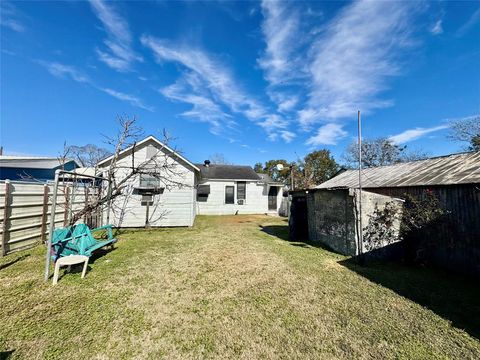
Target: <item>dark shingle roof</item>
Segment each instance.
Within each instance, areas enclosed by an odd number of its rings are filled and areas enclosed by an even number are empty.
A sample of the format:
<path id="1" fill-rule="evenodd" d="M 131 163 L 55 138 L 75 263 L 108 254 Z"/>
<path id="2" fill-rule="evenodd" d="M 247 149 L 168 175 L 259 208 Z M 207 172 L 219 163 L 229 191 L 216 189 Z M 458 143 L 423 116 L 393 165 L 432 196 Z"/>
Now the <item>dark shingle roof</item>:
<path id="1" fill-rule="evenodd" d="M 203 180 L 212 179 L 222 179 L 245 180 L 260 180 L 260 178 L 255 172 L 252 167 L 248 166 L 230 165 L 222 165 L 210 164 L 208 167 L 203 164 L 195 164 L 200 170 L 200 175 Z"/>

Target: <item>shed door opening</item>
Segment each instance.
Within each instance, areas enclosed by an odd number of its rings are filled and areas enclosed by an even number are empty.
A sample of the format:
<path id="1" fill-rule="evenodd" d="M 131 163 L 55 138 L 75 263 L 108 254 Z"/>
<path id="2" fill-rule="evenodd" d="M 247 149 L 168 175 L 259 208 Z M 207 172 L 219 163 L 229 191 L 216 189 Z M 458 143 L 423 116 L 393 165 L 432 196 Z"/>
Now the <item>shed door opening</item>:
<path id="1" fill-rule="evenodd" d="M 268 197 L 268 209 L 271 210 L 277 210 L 277 199 L 278 189 L 276 186 L 272 186 L 269 188 Z"/>

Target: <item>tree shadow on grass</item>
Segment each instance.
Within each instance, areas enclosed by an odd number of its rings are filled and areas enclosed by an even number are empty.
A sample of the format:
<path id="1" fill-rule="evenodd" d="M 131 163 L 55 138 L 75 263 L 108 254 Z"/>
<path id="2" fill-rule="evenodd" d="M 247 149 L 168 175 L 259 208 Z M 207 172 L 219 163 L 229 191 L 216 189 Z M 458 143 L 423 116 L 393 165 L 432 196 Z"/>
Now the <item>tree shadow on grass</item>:
<path id="1" fill-rule="evenodd" d="M 260 230 L 265 233 L 287 242 L 292 246 L 304 248 L 320 248 L 331 251 L 330 249 L 322 244 L 316 242 L 312 242 L 307 239 L 299 239 L 291 240 L 289 236 L 289 229 L 288 224 L 285 219 L 285 225 L 259 225 Z"/>
<path id="2" fill-rule="evenodd" d="M 464 330 L 475 338 L 480 339 L 480 288 L 474 279 L 461 278 L 457 275 L 447 273 L 441 270 L 427 268 L 411 265 L 396 263 L 368 263 L 361 266 L 355 258 L 351 258 L 338 263 L 375 283 L 390 289 L 396 293 L 417 303 L 429 309 L 445 319 L 450 321 L 454 327 Z"/>
<path id="3" fill-rule="evenodd" d="M 30 254 L 25 254 L 21 256 L 20 256 L 15 259 L 8 262 L 0 265 L 0 270 L 2 270 L 9 267 L 9 266 L 13 265 L 18 262 L 21 261 L 30 256 Z"/>
<path id="4" fill-rule="evenodd" d="M 9 350 L 7 351 L 0 351 L 0 360 L 5 360 L 10 359 L 12 355 L 15 350 Z"/>

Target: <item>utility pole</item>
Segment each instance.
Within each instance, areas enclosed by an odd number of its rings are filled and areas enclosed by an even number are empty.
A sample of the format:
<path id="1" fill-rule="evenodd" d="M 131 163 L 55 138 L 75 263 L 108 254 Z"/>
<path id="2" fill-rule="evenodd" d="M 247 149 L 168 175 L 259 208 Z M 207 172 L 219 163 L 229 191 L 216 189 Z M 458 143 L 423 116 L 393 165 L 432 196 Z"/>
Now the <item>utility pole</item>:
<path id="1" fill-rule="evenodd" d="M 361 263 L 362 262 L 363 250 L 363 235 L 362 212 L 362 144 L 361 121 L 361 115 L 359 109 L 357 114 L 358 118 L 358 152 L 359 166 L 358 177 L 359 185 L 358 198 L 359 220 L 359 229 L 358 233 L 359 233 L 358 255 Z"/>

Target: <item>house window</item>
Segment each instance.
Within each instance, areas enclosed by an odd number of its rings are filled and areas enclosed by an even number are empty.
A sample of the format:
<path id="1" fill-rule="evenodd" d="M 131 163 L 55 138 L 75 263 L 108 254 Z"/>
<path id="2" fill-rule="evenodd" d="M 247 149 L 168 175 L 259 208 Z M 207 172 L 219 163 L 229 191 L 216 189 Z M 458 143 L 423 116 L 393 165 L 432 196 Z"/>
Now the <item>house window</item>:
<path id="1" fill-rule="evenodd" d="M 197 189 L 197 201 L 202 202 L 207 202 L 208 196 L 210 192 L 210 185 L 199 185 Z"/>
<path id="2" fill-rule="evenodd" d="M 225 189 L 225 204 L 234 204 L 234 186 L 226 186 Z"/>
<path id="3" fill-rule="evenodd" d="M 157 178 L 153 176 L 146 174 L 141 174 L 140 177 L 140 188 L 153 188 L 160 187 L 160 179 Z"/>
<path id="4" fill-rule="evenodd" d="M 246 198 L 246 182 L 237 182 L 237 200 L 244 200 L 238 203 L 240 204 L 243 204 Z"/>

